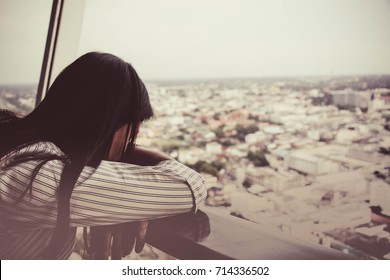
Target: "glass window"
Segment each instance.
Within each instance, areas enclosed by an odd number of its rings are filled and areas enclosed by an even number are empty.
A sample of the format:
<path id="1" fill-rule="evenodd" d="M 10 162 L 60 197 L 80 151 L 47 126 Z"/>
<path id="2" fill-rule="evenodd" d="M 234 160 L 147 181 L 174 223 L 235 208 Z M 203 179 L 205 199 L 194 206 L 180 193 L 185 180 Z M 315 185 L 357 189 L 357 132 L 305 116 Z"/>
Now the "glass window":
<path id="1" fill-rule="evenodd" d="M 89 1 L 86 6 L 79 53 L 98 50 L 113 53 L 132 63 L 147 84 L 157 116 L 144 127 L 138 140 L 142 144 L 156 146 L 204 174 L 210 190 L 206 205 L 244 218 L 301 239 L 341 250 L 360 258 L 386 258 L 390 252 L 389 217 L 390 193 L 388 167 L 389 140 L 390 52 L 390 10 L 388 1 L 351 0 L 345 1 L 256 1 L 247 0 L 195 1 L 168 0 L 164 1 Z M 371 213 L 370 206 L 383 212 Z"/>
<path id="2" fill-rule="evenodd" d="M 0 36 L 1 40 L 0 49 L 0 107 L 11 110 L 21 115 L 27 114 L 34 108 L 37 89 L 42 63 L 52 4 L 52 0 L 39 0 L 35 1 L 21 0 L 16 1 L 10 0 L 0 0 Z"/>

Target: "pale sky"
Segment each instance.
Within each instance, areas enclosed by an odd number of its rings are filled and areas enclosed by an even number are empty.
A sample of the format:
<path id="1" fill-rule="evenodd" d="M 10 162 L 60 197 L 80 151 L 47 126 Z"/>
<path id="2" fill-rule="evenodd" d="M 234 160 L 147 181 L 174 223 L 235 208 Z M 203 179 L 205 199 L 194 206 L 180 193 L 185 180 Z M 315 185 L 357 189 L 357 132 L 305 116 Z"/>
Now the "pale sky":
<path id="1" fill-rule="evenodd" d="M 94 50 L 114 53 L 133 64 L 143 79 L 148 80 L 286 76 L 377 74 L 390 74 L 390 0 L 130 0 L 87 0 L 79 49 L 79 54 Z M 17 14 L 12 17 L 3 17 L 3 7 L 5 2 L 39 2 L 43 5 L 49 0 L 20 1 L 0 0 L 0 78 L 0 83 L 7 81 L 32 81 L 39 75 L 40 61 L 38 67 L 38 73 L 28 66 L 22 72 L 19 68 L 24 65 L 34 65 L 44 52 L 38 50 L 37 35 L 18 38 L 15 34 L 28 19 Z M 28 12 L 30 17 L 43 13 L 36 3 Z M 23 64 L 15 64 L 11 70 L 8 65 L 20 60 L 21 55 Z M 27 24 L 21 29 L 30 30 L 35 28 L 33 24 Z M 37 55 L 26 54 L 26 49 L 31 52 L 37 50 Z M 36 17 L 37 24 L 44 20 Z"/>
<path id="2" fill-rule="evenodd" d="M 34 83 L 38 83 L 39 79 L 48 27 L 52 3 L 52 0 L 0 0 L 0 84 Z"/>

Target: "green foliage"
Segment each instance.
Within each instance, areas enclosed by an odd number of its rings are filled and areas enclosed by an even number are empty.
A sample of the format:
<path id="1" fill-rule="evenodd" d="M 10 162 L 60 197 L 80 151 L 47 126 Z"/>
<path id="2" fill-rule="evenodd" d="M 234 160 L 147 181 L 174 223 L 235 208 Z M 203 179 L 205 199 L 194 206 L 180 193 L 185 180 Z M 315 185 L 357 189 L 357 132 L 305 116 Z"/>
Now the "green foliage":
<path id="1" fill-rule="evenodd" d="M 218 142 L 222 145 L 226 147 L 232 146 L 238 144 L 236 139 L 232 138 L 221 138 L 223 139 L 219 139 Z"/>
<path id="2" fill-rule="evenodd" d="M 222 169 L 224 169 L 226 165 L 225 163 L 219 160 L 215 160 L 211 163 L 219 172 Z"/>
<path id="3" fill-rule="evenodd" d="M 257 122 L 261 121 L 260 120 L 259 116 L 257 115 L 249 114 L 248 118 L 249 120 L 253 120 Z"/>
<path id="4" fill-rule="evenodd" d="M 237 124 L 235 128 L 236 132 L 237 132 L 236 137 L 237 138 L 241 141 L 244 141 L 247 134 L 251 134 L 259 130 L 258 126 L 254 124 L 252 124 L 248 126 L 244 126 L 240 124 Z"/>
<path id="5" fill-rule="evenodd" d="M 220 125 L 218 128 L 213 131 L 215 133 L 217 138 L 221 138 L 224 137 L 225 134 L 223 128 L 224 130 L 224 125 Z"/>
<path id="6" fill-rule="evenodd" d="M 390 147 L 387 148 L 381 147 L 380 146 L 379 153 L 381 153 L 385 155 L 390 155 Z"/>
<path id="7" fill-rule="evenodd" d="M 216 177 L 218 176 L 218 168 L 211 163 L 209 163 L 203 160 L 201 160 L 194 163 L 196 164 L 192 166 L 188 166 L 194 169 L 198 172 L 206 173 Z"/>
<path id="8" fill-rule="evenodd" d="M 245 179 L 242 184 L 245 188 L 247 188 L 251 187 L 252 183 L 248 178 L 245 178 Z"/>
<path id="9" fill-rule="evenodd" d="M 220 120 L 221 113 L 220 115 L 220 113 L 216 113 L 213 115 L 213 119 L 216 120 Z"/>
<path id="10" fill-rule="evenodd" d="M 313 97 L 312 100 L 312 104 L 316 106 L 322 105 L 326 104 L 325 103 L 324 97 Z"/>
<path id="11" fill-rule="evenodd" d="M 170 153 L 174 151 L 179 149 L 181 147 L 185 146 L 185 144 L 183 141 L 176 139 L 169 139 L 171 140 L 161 141 L 161 143 L 160 143 L 162 151 L 166 153 Z"/>
<path id="12" fill-rule="evenodd" d="M 260 167 L 264 167 L 270 165 L 265 157 L 265 152 L 263 151 L 259 151 L 253 152 L 249 151 L 247 157 L 255 166 Z"/>

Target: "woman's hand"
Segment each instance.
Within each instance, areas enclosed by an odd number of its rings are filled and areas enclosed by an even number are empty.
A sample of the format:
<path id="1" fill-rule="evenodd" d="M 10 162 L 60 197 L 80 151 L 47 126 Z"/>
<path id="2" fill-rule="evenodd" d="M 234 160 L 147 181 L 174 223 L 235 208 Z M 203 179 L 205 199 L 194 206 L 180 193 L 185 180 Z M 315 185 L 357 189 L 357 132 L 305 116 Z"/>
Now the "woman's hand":
<path id="1" fill-rule="evenodd" d="M 143 249 L 145 242 L 146 234 L 148 225 L 148 221 L 140 221 L 138 222 L 134 222 L 117 225 L 113 226 L 113 237 L 111 249 L 111 259 L 119 259 L 130 254 L 134 248 L 136 253 L 140 253 Z"/>
<path id="2" fill-rule="evenodd" d="M 99 226 L 91 227 L 91 259 L 108 259 L 111 254 L 111 259 L 121 259 L 125 256 L 129 255 L 135 247 L 135 252 L 140 253 L 143 249 L 145 242 L 146 234 L 148 225 L 148 221 L 136 221 L 138 222 L 133 222 L 108 226 Z"/>
<path id="3" fill-rule="evenodd" d="M 135 252 L 140 253 L 144 247 L 146 234 L 148 224 L 147 220 L 107 226 L 99 226 L 91 227 L 91 245 L 92 259 L 108 259 L 111 254 L 111 259 L 121 259 L 132 252 L 133 248 L 135 248 Z M 120 152 L 124 150 L 124 144 L 123 140 L 126 127 L 121 127 L 116 133 L 113 142 L 109 152 L 108 160 L 125 162 L 138 165 L 147 166 L 153 166 L 165 160 L 171 160 L 172 158 L 164 153 L 136 145 L 133 149 L 129 149 L 123 156 Z"/>

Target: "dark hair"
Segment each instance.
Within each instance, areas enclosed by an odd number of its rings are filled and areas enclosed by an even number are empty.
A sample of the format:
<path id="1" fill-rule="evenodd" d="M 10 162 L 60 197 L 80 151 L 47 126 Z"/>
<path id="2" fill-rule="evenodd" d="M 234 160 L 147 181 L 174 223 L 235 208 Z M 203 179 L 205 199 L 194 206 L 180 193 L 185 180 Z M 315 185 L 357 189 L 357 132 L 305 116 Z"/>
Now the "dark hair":
<path id="1" fill-rule="evenodd" d="M 35 110 L 25 117 L 15 121 L 3 123 L 0 127 L 0 157 L 12 150 L 21 148 L 40 141 L 50 141 L 57 145 L 65 154 L 67 158 L 60 158 L 65 164 L 58 190 L 58 214 L 56 230 L 44 258 L 53 258 L 58 252 L 69 228 L 69 202 L 75 183 L 86 164 L 97 166 L 101 160 L 107 157 L 115 131 L 124 124 L 130 124 L 127 134 L 130 138 L 128 149 L 134 147 L 138 127 L 141 122 L 152 117 L 153 113 L 146 88 L 131 65 L 112 54 L 92 52 L 80 57 L 62 71 L 53 83 L 44 99 Z M 41 166 L 49 160 L 58 159 L 59 157 L 36 155 L 42 162 L 33 173 L 36 174 Z M 28 159 L 19 158 L 12 165 Z"/>
<path id="2" fill-rule="evenodd" d="M 4 109 L 0 109 L 0 125 L 3 124 L 15 121 L 19 119 L 19 118 L 14 112 Z"/>

